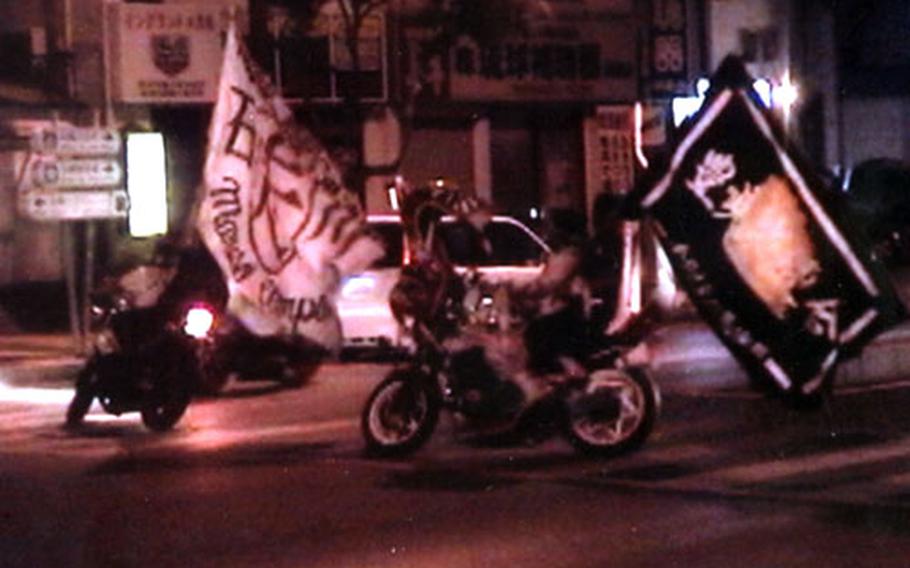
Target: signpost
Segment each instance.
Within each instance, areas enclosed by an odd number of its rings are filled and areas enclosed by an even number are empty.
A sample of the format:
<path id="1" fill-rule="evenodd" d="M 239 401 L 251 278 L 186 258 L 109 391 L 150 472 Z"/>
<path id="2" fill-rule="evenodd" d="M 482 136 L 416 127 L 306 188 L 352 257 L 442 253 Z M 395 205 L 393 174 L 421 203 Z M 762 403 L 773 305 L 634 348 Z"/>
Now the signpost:
<path id="1" fill-rule="evenodd" d="M 88 301 L 94 269 L 94 241 L 96 229 L 93 221 L 100 219 L 126 218 L 129 208 L 129 198 L 124 186 L 123 146 L 121 134 L 116 129 L 96 127 L 80 127 L 57 124 L 34 131 L 30 140 L 31 154 L 18 191 L 18 207 L 24 216 L 37 221 L 85 222 L 85 243 L 83 305 L 81 324 L 76 305 L 76 285 L 74 224 L 61 226 L 64 250 L 71 325 L 75 336 L 81 338 L 80 347 L 86 349 Z"/>
<path id="2" fill-rule="evenodd" d="M 73 155 L 119 155 L 122 148 L 122 137 L 117 130 L 105 128 L 85 128 L 66 126 L 68 127 L 50 127 L 41 129 L 34 132 L 31 141 L 31 150 L 44 154 Z"/>
<path id="3" fill-rule="evenodd" d="M 114 186 L 120 184 L 123 178 L 123 172 L 119 159 L 113 158 L 94 159 L 74 158 L 42 158 L 35 161 L 32 165 L 32 181 L 34 186 L 42 188 L 94 188 L 100 186 Z"/>
<path id="4" fill-rule="evenodd" d="M 29 218 L 40 221 L 70 221 L 127 217 L 128 197 L 123 185 L 124 175 L 122 152 L 122 137 L 117 130 L 106 128 L 58 126 L 38 129 L 31 137 L 31 148 L 34 154 L 28 166 L 29 170 L 19 190 L 19 209 Z"/>
<path id="5" fill-rule="evenodd" d="M 77 191 L 32 191 L 24 201 L 24 207 L 32 219 L 40 221 L 73 221 L 126 216 L 128 209 L 128 197 L 125 191 L 95 190 L 81 190 Z"/>

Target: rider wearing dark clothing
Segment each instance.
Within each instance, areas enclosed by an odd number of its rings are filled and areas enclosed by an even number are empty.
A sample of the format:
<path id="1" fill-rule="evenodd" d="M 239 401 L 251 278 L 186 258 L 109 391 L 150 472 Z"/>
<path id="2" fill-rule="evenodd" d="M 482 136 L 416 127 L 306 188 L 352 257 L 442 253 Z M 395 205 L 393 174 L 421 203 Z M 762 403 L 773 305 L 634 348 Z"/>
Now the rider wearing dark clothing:
<path id="1" fill-rule="evenodd" d="M 223 312 L 228 300 L 228 292 L 221 269 L 207 248 L 202 243 L 181 248 L 176 251 L 175 273 L 160 297 L 156 306 L 168 320 L 179 316 L 189 303 L 198 302 L 205 302 L 218 312 Z"/>
<path id="2" fill-rule="evenodd" d="M 580 272 L 589 285 L 592 297 L 596 300 L 590 315 L 593 323 L 602 328 L 609 322 L 615 312 L 619 289 L 623 261 L 622 222 L 621 214 L 622 197 L 609 193 L 601 193 L 595 201 L 592 213 L 593 234 L 583 248 Z"/>
<path id="3" fill-rule="evenodd" d="M 228 300 L 228 292 L 219 266 L 205 246 L 200 243 L 190 246 L 181 246 L 167 237 L 157 243 L 152 264 L 173 273 L 157 300 L 150 307 L 134 308 L 120 314 L 115 325 L 125 336 L 132 337 L 137 345 L 147 345 L 159 338 L 161 332 L 168 323 L 178 323 L 190 305 L 197 302 L 204 302 L 217 312 L 223 312 Z"/>

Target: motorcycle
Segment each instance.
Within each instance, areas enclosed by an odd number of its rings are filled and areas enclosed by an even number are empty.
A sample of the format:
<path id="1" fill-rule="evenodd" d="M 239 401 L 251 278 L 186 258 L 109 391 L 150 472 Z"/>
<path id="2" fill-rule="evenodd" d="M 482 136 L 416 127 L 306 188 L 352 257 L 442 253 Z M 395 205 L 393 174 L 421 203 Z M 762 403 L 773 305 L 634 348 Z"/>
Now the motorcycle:
<path id="1" fill-rule="evenodd" d="M 463 302 L 456 298 L 447 300 L 442 321 L 429 323 L 416 317 L 407 321 L 406 329 L 414 340 L 415 351 L 409 362 L 392 370 L 371 393 L 361 414 L 361 428 L 368 454 L 380 457 L 398 457 L 416 451 L 428 441 L 437 426 L 442 410 L 451 413 L 459 430 L 476 440 L 508 438 L 541 441 L 558 432 L 579 452 L 599 457 L 613 457 L 639 448 L 652 431 L 659 408 L 659 394 L 644 365 L 634 362 L 633 349 L 595 333 L 588 334 L 590 340 L 583 356 L 562 357 L 555 353 L 550 359 L 550 377 L 555 379 L 537 397 L 530 397 L 517 384 L 515 376 L 505 376 L 490 364 L 490 343 L 504 336 L 492 333 L 483 344 L 454 351 L 447 344 L 445 336 L 464 325 Z M 479 304 L 486 310 L 492 301 L 487 294 Z M 487 317 L 490 325 L 497 325 L 496 319 Z M 516 352 L 520 345 L 506 351 Z"/>
<path id="2" fill-rule="evenodd" d="M 231 380 L 252 381 L 271 380 L 286 388 L 298 388 L 303 385 L 317 368 L 325 353 L 323 349 L 301 337 L 258 336 L 249 331 L 241 322 L 230 316 L 224 314 L 215 318 L 215 322 L 197 342 L 196 355 L 201 370 L 196 388 L 197 393 L 210 396 L 223 391 Z"/>
<path id="3" fill-rule="evenodd" d="M 94 333 L 93 351 L 77 376 L 74 396 L 66 412 L 66 427 L 80 426 L 96 398 L 105 411 L 114 415 L 138 411 L 145 426 L 159 432 L 170 430 L 183 416 L 191 400 L 193 384 L 200 380 L 195 353 L 197 338 L 205 335 L 213 320 L 211 307 L 199 304 L 190 306 L 178 321 L 161 321 L 163 314 L 154 307 L 135 307 L 125 296 L 113 295 L 95 301 L 92 310 Z"/>

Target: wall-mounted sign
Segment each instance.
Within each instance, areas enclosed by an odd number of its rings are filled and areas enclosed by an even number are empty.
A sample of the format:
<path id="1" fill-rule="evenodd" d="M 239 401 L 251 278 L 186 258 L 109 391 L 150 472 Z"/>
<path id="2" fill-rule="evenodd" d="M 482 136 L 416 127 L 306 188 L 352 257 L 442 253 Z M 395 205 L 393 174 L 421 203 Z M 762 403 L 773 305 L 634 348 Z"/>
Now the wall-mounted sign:
<path id="1" fill-rule="evenodd" d="M 100 158 L 92 159 L 70 158 L 43 158 L 34 161 L 31 166 L 32 182 L 37 188 L 88 188 L 121 184 L 123 177 L 123 169 L 118 158 Z"/>
<path id="2" fill-rule="evenodd" d="M 632 101 L 636 95 L 638 68 L 636 54 L 637 32 L 630 2 L 595 0 L 579 0 L 572 2 L 546 2 L 546 8 L 531 8 L 525 16 L 524 33 L 515 33 L 497 41 L 481 42 L 465 36 L 456 41 L 449 51 L 447 60 L 441 62 L 417 53 L 415 58 L 426 67 L 418 70 L 424 77 L 420 83 L 437 80 L 440 71 L 448 74 L 447 90 L 450 97 L 457 100 L 544 101 Z M 416 43 L 412 49 L 424 49 L 429 46 Z"/>
<path id="3" fill-rule="evenodd" d="M 129 201 L 126 191 L 122 189 L 112 190 L 33 191 L 21 193 L 19 197 L 19 210 L 30 218 L 40 221 L 80 220 L 115 218 L 126 218 L 129 207 Z"/>
<path id="4" fill-rule="evenodd" d="M 632 189 L 635 169 L 633 107 L 625 105 L 599 106 L 595 116 L 587 120 L 585 129 L 586 139 L 585 144 L 588 175 L 588 185 L 597 193 L 601 191 L 612 193 L 626 193 Z"/>
<path id="5" fill-rule="evenodd" d="M 211 3 L 186 2 L 167 4 L 110 4 L 110 17 L 112 32 L 112 79 L 115 99 L 131 103 L 193 103 L 214 101 L 223 53 L 223 35 L 229 24 L 232 10 L 236 11 L 239 26 L 244 23 L 245 3 L 241 0 L 231 0 L 227 2 Z"/>
<path id="6" fill-rule="evenodd" d="M 650 51 L 650 64 L 648 86 L 651 95 L 660 96 L 682 95 L 687 93 L 688 87 L 687 13 L 686 0 L 652 0 L 651 6 Z"/>
<path id="7" fill-rule="evenodd" d="M 124 169 L 122 161 L 122 139 L 119 131 L 112 129 L 61 125 L 38 128 L 31 133 L 31 154 L 18 188 L 18 204 L 20 212 L 27 217 L 39 221 L 81 220 L 125 217 L 129 207 L 128 195 L 123 187 Z"/>
<path id="8" fill-rule="evenodd" d="M 76 155 L 88 156 L 105 155 L 115 155 L 120 153 L 122 146 L 121 134 L 116 129 L 60 126 L 43 128 L 34 131 L 31 137 L 31 150 L 41 153 L 50 153 L 69 156 Z"/>

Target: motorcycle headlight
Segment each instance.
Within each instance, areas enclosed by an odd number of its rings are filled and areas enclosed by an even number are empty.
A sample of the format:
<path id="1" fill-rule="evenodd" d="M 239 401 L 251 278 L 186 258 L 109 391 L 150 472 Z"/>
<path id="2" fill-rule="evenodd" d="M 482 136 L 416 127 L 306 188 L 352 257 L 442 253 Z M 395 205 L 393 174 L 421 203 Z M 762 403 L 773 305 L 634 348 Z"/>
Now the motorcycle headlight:
<path id="1" fill-rule="evenodd" d="M 98 324 L 104 321 L 108 313 L 107 309 L 101 306 L 92 304 L 90 311 L 91 322 L 94 324 Z"/>
<path id="2" fill-rule="evenodd" d="M 102 354 L 110 354 L 119 350 L 119 344 L 114 333 L 111 329 L 104 329 L 95 335 L 94 344 L 98 352 Z"/>
<path id="3" fill-rule="evenodd" d="M 203 305 L 195 305 L 188 310 L 185 319 L 183 329 L 186 334 L 192 337 L 199 339 L 206 337 L 214 326 L 215 319 L 213 311 L 207 306 Z"/>

